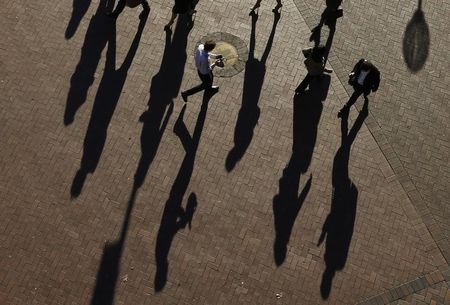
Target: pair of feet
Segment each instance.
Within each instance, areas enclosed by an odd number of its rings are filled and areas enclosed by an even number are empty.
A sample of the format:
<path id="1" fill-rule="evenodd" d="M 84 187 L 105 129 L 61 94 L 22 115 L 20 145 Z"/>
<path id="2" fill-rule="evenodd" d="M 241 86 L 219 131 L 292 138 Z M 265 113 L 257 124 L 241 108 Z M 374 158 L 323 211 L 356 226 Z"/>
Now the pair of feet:
<path id="1" fill-rule="evenodd" d="M 344 105 L 338 113 L 337 116 L 339 118 L 341 118 L 347 115 L 348 115 L 350 109 L 350 105 L 349 107 L 346 103 L 346 105 Z M 365 96 L 364 97 L 365 102 L 364 107 L 367 107 L 368 102 L 368 98 L 369 97 Z"/>
<path id="2" fill-rule="evenodd" d="M 250 10 L 250 11 L 249 15 L 251 15 L 255 14 L 255 10 L 259 8 L 260 7 L 260 3 L 258 3 L 254 5 Z M 272 9 L 272 12 L 277 13 L 278 13 L 278 10 L 283 6 L 281 2 L 282 1 L 276 3 L 278 4 Z"/>
<path id="3" fill-rule="evenodd" d="M 150 11 L 150 7 L 148 2 L 145 0 L 143 0 L 141 4 L 143 8 L 143 10 L 139 16 L 140 20 L 141 19 L 148 15 Z M 105 13 L 106 16 L 116 20 L 121 12 L 121 9 L 120 11 L 114 10 L 116 11 Z"/>
<path id="4" fill-rule="evenodd" d="M 207 93 L 213 94 L 217 93 L 219 90 L 219 86 L 211 86 L 211 89 L 206 91 L 209 92 Z M 186 103 L 188 102 L 188 96 L 185 92 L 181 92 L 181 96 L 183 101 Z"/>

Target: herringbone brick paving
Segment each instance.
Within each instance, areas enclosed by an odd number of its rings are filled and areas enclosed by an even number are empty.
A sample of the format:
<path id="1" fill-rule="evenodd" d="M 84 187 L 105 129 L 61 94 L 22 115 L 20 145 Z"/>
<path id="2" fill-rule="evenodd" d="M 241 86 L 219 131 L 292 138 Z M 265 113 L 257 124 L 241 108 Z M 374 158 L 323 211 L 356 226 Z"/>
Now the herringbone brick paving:
<path id="1" fill-rule="evenodd" d="M 333 55 L 330 60 L 337 68 L 337 75 L 344 80 L 348 69 L 339 68 L 351 66 L 355 56 L 371 58 L 382 70 L 382 89 L 378 93 L 372 109 L 377 123 L 382 129 L 383 137 L 387 138 L 395 154 L 394 160 L 387 156 L 391 164 L 395 169 L 397 160 L 401 163 L 403 175 L 409 181 L 403 184 L 428 226 L 448 261 L 450 257 L 450 223 L 448 222 L 450 210 L 448 203 L 450 182 L 449 173 L 450 165 L 447 142 L 450 137 L 448 133 L 450 120 L 448 111 L 449 92 L 447 88 L 449 77 L 444 73 L 450 66 L 450 60 L 439 60 L 448 57 L 445 47 L 450 41 L 450 35 L 446 29 L 448 25 L 447 17 L 450 12 L 449 1 L 424 1 L 421 6 L 430 34 L 430 45 L 428 58 L 422 70 L 413 75 L 406 67 L 402 52 L 402 42 L 406 33 L 406 26 L 411 20 L 421 1 L 400 2 L 384 1 L 364 1 L 354 2 L 344 1 L 342 5 L 344 9 L 344 17 L 339 20 L 332 51 Z M 324 6 L 309 0 L 295 0 L 299 7 L 308 7 L 310 19 L 308 23 L 314 26 L 313 16 L 320 14 Z"/>
<path id="2" fill-rule="evenodd" d="M 321 246 L 317 244 L 332 204 L 332 168 L 345 167 L 337 153 L 341 146 L 341 125 L 334 115 L 349 96 L 342 85 L 343 76 L 332 74 L 326 99 L 307 94 L 294 102 L 292 92 L 305 73 L 301 60 L 301 49 L 307 44 L 310 28 L 292 1 L 285 1 L 265 69 L 266 74 L 258 105 L 260 114 L 250 145 L 232 172 L 225 171 L 225 160 L 233 145 L 236 120 L 241 106 L 244 72 L 230 79 L 216 79 L 222 90 L 211 99 L 205 114 L 200 95 L 191 97 L 183 119 L 192 137 L 200 114 L 206 115 L 190 177 L 178 176 L 187 154 L 173 130 L 183 105 L 177 92 L 198 83 L 193 61 L 195 42 L 211 31 L 225 31 L 249 41 L 251 25 L 246 9 L 253 3 L 234 1 L 200 1 L 194 26 L 187 37 L 184 58 L 182 30 L 175 29 L 173 35 L 176 47 L 160 68 L 166 44 L 162 27 L 170 16 L 171 3 L 155 1 L 113 113 L 95 172 L 88 175 L 78 198 L 70 199 L 71 186 L 83 156 L 83 143 L 100 87 L 104 81 L 107 52 L 113 51 L 112 42 L 101 45 L 102 31 L 109 26 L 101 11 L 94 16 L 100 1 L 92 1 L 73 37 L 65 40 L 64 35 L 72 10 L 71 2 L 26 1 L 6 4 L 1 8 L 0 23 L 5 34 L 0 45 L 2 74 L 1 121 L 2 127 L 0 193 L 1 198 L 0 299 L 4 304 L 98 304 L 159 304 L 352 304 L 446 265 L 444 258 L 387 159 L 372 135 L 370 124 L 388 102 L 379 103 L 382 90 L 371 99 L 369 116 L 358 132 L 349 152 L 348 177 L 354 184 L 357 196 L 354 220 L 343 224 L 352 225 L 350 245 L 335 243 L 331 231 Z M 154 280 L 156 271 L 155 248 L 166 207 L 177 190 L 175 183 L 177 178 L 186 183 L 181 205 L 186 211 L 189 194 L 195 193 L 198 204 L 190 227 L 177 229 L 169 246 L 167 282 L 161 292 L 155 292 Z M 64 126 L 64 113 L 72 76 L 83 53 L 83 44 L 89 63 L 83 66 L 86 77 L 94 72 L 92 84 L 88 83 L 86 100 L 75 114 L 73 123 Z M 275 235 L 273 205 L 282 202 L 294 204 L 281 210 L 282 224 L 298 211 L 292 226 L 285 260 L 277 267 L 274 260 L 273 247 Z M 137 30 L 139 9 L 127 9 L 117 20 L 116 68 L 123 62 Z M 143 129 L 154 126 L 161 135 L 161 141 L 150 148 L 155 154 L 133 201 L 130 197 L 146 137 Z M 349 254 L 333 279 L 329 299 L 322 300 L 320 288 L 325 267 L 324 256 L 333 246 Z M 261 57 L 273 24 L 272 3 L 265 1 L 256 24 L 256 59 Z M 100 297 L 97 293 L 113 277 L 114 267 L 118 268 L 113 288 Z M 338 30 L 332 48 L 337 53 L 346 43 Z M 309 166 L 301 171 L 294 165 L 299 161 L 309 163 L 303 153 L 312 155 Z M 349 129 L 362 118 L 353 110 L 350 115 Z M 150 117 L 160 120 L 139 122 L 139 117 L 148 108 Z M 164 88 L 150 88 L 156 74 L 161 78 Z M 298 150 L 297 139 L 307 147 L 313 140 L 314 151 Z M 445 122 L 445 104 L 442 111 L 434 110 L 442 119 L 429 122 Z M 107 272 L 100 272 L 106 258 L 112 258 Z M 129 220 L 125 238 L 120 239 L 125 219 Z M 437 179 L 436 189 L 445 190 L 445 181 Z M 321 13 L 308 9 L 305 13 L 318 18 Z M 400 83 L 406 87 L 410 81 L 404 74 Z M 422 168 L 434 168 L 435 163 L 423 162 Z M 171 60 L 182 69 L 169 70 Z M 350 58 L 341 65 L 351 67 L 354 59 Z M 396 83 L 387 78 L 383 82 L 394 88 Z M 130 202 L 134 203 L 130 215 L 125 214 Z M 100 40 L 87 40 L 88 33 Z M 438 81 L 449 84 L 444 75 Z M 317 132 L 316 139 L 308 138 Z"/>

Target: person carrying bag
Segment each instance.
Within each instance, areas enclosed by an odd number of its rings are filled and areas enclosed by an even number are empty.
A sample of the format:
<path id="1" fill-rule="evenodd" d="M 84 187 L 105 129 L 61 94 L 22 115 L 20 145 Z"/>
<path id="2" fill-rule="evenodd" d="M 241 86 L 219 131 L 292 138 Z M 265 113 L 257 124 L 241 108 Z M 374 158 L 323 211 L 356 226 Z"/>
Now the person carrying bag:
<path id="1" fill-rule="evenodd" d="M 295 91 L 295 94 L 299 94 L 305 91 L 312 79 L 320 77 L 324 72 L 328 73 L 332 73 L 333 70 L 329 69 L 325 67 L 325 61 L 324 56 L 326 48 L 323 46 L 314 46 L 316 47 L 309 48 L 302 50 L 303 55 L 307 58 L 303 61 L 308 72 L 305 78 L 299 85 Z"/>

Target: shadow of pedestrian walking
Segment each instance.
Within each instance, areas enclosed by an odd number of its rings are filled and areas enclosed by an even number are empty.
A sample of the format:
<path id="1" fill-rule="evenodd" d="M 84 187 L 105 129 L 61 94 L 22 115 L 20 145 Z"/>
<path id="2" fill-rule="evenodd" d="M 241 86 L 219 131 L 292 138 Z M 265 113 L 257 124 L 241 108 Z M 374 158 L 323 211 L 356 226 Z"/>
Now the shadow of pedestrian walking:
<path id="1" fill-rule="evenodd" d="M 258 105 L 259 100 L 266 72 L 266 64 L 273 42 L 277 25 L 280 19 L 280 13 L 274 13 L 274 20 L 271 32 L 261 59 L 259 60 L 254 57 L 255 45 L 256 39 L 255 34 L 258 15 L 254 12 L 252 15 L 252 25 L 248 58 L 246 63 L 241 108 L 239 112 L 234 134 L 234 146 L 228 154 L 225 165 L 228 172 L 232 171 L 237 163 L 240 161 L 250 144 L 260 115 L 260 109 Z"/>
<path id="2" fill-rule="evenodd" d="M 322 232 L 318 242 L 318 246 L 326 239 L 325 252 L 324 257 L 326 268 L 323 274 L 320 290 L 323 299 L 328 299 L 331 289 L 332 281 L 336 271 L 343 269 L 346 263 L 353 233 L 357 206 L 358 190 L 349 177 L 348 168 L 351 146 L 366 117 L 368 116 L 368 102 L 366 100 L 363 108 L 354 123 L 349 133 L 348 130 L 348 113 L 341 119 L 341 146 L 336 153 L 333 164 L 332 177 L 332 184 L 333 188 L 332 201 L 330 211 L 322 228 Z"/>
<path id="3" fill-rule="evenodd" d="M 130 48 L 120 68 L 116 70 L 116 35 L 115 24 L 110 24 L 110 31 L 107 35 L 108 39 L 108 45 L 104 72 L 96 95 L 88 127 L 84 141 L 84 148 L 80 168 L 77 173 L 72 184 L 71 191 L 71 196 L 76 197 L 80 194 L 87 174 L 95 171 L 102 153 L 106 140 L 108 127 L 113 115 L 122 91 L 130 66 L 137 51 L 144 27 L 147 19 L 148 15 L 141 19 L 138 29 Z"/>
<path id="4" fill-rule="evenodd" d="M 184 69 L 184 64 L 186 60 L 186 55 L 185 50 L 189 28 L 184 27 L 185 23 L 180 25 L 178 34 L 174 34 L 174 41 L 171 40 L 171 33 L 166 33 L 166 44 L 161 66 L 158 74 L 153 77 L 150 91 L 151 95 L 149 102 L 149 109 L 140 117 L 144 124 L 141 140 L 142 156 L 136 173 L 132 191 L 128 203 L 121 231 L 120 236 L 116 241 L 105 245 L 97 277 L 96 285 L 91 305 L 109 305 L 113 304 L 116 284 L 124 245 L 134 204 L 136 199 L 138 189 L 142 184 L 151 161 L 156 153 L 157 147 L 164 131 L 173 108 L 172 98 L 178 95 L 180 85 Z M 196 202 L 195 194 L 192 195 L 183 215 L 183 221 L 190 226 L 190 220 L 195 210 Z"/>
<path id="5" fill-rule="evenodd" d="M 66 126 L 72 123 L 76 112 L 86 100 L 87 93 L 94 80 L 94 75 L 101 57 L 102 52 L 106 45 L 110 37 L 110 33 L 112 25 L 111 21 L 104 14 L 107 4 L 111 5 L 107 0 L 100 0 L 96 12 L 91 19 L 87 30 L 82 48 L 80 59 L 70 81 L 70 87 L 67 98 L 64 116 L 64 123 Z M 112 5 L 115 3 L 112 0 Z"/>
<path id="6" fill-rule="evenodd" d="M 279 266 L 284 262 L 287 252 L 287 247 L 296 218 L 311 187 L 312 175 L 308 180 L 299 196 L 298 194 L 301 174 L 307 171 L 311 160 L 317 136 L 317 131 L 323 107 L 322 102 L 326 99 L 330 82 L 330 77 L 326 75 L 320 80 L 313 80 L 310 86 L 311 89 L 301 94 L 295 96 L 294 101 L 293 136 L 292 154 L 288 164 L 283 171 L 283 175 L 279 181 L 279 193 L 273 198 L 273 208 L 275 231 L 276 234 L 274 244 L 274 257 L 276 265 Z"/>
<path id="7" fill-rule="evenodd" d="M 79 186 L 78 175 L 83 175 L 84 171 L 95 169 L 102 151 L 106 138 L 107 129 L 123 87 L 127 74 L 129 68 L 136 53 L 139 43 L 148 15 L 140 21 L 138 29 L 131 46 L 121 67 L 117 71 L 115 68 L 115 27 L 108 45 L 106 68 L 102 79 L 94 106 L 85 141 L 85 148 L 81 168 L 77 174 L 72 187 L 72 191 Z M 119 272 L 119 266 L 133 205 L 129 204 L 126 213 L 125 220 L 122 227 L 119 239 L 111 243 L 108 242 L 104 247 L 101 261 L 96 280 L 96 284 L 91 302 L 92 305 L 112 305 L 114 301 L 115 289 Z"/>
<path id="8" fill-rule="evenodd" d="M 312 33 L 310 37 L 310 41 L 314 41 L 314 45 L 316 46 L 320 45 L 321 37 L 321 30 L 324 24 L 328 26 L 329 30 L 327 41 L 325 45 L 326 51 L 324 55 L 325 61 L 326 62 L 330 51 L 336 28 L 337 19 L 342 17 L 343 11 L 338 7 L 342 4 L 342 0 L 326 0 L 326 7 L 321 15 L 321 18 L 318 25 L 311 30 Z"/>
<path id="9" fill-rule="evenodd" d="M 184 123 L 183 119 L 186 108 L 186 104 L 183 108 L 175 124 L 174 131 L 180 139 L 182 143 L 186 153 L 174 182 L 164 209 L 157 237 L 155 250 L 156 266 L 157 268 L 154 281 L 154 288 L 156 292 L 162 291 L 167 281 L 168 267 L 168 257 L 172 242 L 177 232 L 185 227 L 192 219 L 197 203 L 195 194 L 191 194 L 185 209 L 181 206 L 192 175 L 194 167 L 195 159 L 207 113 L 208 103 L 212 95 L 211 93 L 205 91 L 201 108 L 193 133 L 191 137 Z"/>
<path id="10" fill-rule="evenodd" d="M 403 39 L 403 53 L 405 62 L 409 70 L 414 73 L 422 69 L 427 59 L 429 50 L 430 40 L 429 30 L 422 8 L 422 0 L 419 0 L 418 4 L 418 8 L 409 22 L 406 28 Z"/>
<path id="11" fill-rule="evenodd" d="M 188 35 L 193 26 L 190 16 L 182 15 L 177 20 L 177 25 L 172 38 L 171 31 L 166 31 L 166 36 L 165 47 L 160 69 L 156 75 L 152 78 L 150 90 L 150 98 L 148 102 L 148 109 L 143 113 L 139 119 L 143 124 L 141 135 L 141 155 L 138 166 L 135 173 L 134 180 L 133 192 L 136 192 L 143 183 L 147 174 L 149 168 L 156 154 L 162 137 L 173 110 L 173 100 L 178 96 L 184 72 L 187 56 L 186 52 L 187 40 Z"/>
<path id="12" fill-rule="evenodd" d="M 66 29 L 65 34 L 65 38 L 68 39 L 72 38 L 76 31 L 82 19 L 86 13 L 91 3 L 91 0 L 73 0 L 73 8 L 71 17 Z M 110 1 L 109 5 L 114 5 L 114 1 Z"/>

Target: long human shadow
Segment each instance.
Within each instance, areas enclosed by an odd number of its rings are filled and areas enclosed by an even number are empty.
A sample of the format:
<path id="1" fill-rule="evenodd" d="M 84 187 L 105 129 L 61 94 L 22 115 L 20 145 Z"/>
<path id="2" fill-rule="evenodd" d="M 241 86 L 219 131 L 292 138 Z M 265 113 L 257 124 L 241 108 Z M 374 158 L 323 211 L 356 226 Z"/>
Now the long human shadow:
<path id="1" fill-rule="evenodd" d="M 429 30 L 422 8 L 422 0 L 418 0 L 418 8 L 413 15 L 406 28 L 403 39 L 403 50 L 404 60 L 408 68 L 411 72 L 415 73 L 422 69 L 428 57 L 430 42 L 430 37 Z"/>
<path id="2" fill-rule="evenodd" d="M 313 80 L 310 86 L 310 90 L 298 95 L 294 98 L 293 129 L 293 138 L 292 153 L 289 162 L 283 171 L 283 175 L 279 181 L 279 193 L 273 198 L 273 208 L 275 231 L 275 239 L 273 248 L 275 262 L 278 267 L 285 261 L 287 251 L 287 247 L 295 221 L 311 186 L 312 177 L 311 175 L 300 194 L 298 194 L 301 175 L 307 171 L 310 164 L 317 136 L 317 131 L 323 107 L 322 103 L 326 99 L 330 82 L 330 77 L 326 75 L 320 80 Z"/>
<path id="3" fill-rule="evenodd" d="M 87 162 L 97 162 L 105 143 L 107 128 L 112 116 L 118 100 L 130 66 L 138 47 L 139 43 L 148 15 L 141 19 L 138 29 L 131 46 L 121 67 L 117 71 L 115 68 L 115 29 L 111 35 L 114 35 L 108 44 L 106 69 L 98 92 L 85 141 L 85 153 Z M 104 247 L 101 262 L 96 279 L 96 283 L 91 303 L 93 305 L 112 305 L 114 301 L 115 289 L 119 272 L 119 265 L 131 213 L 132 209 L 132 205 L 128 205 L 123 225 L 118 239 L 113 242 L 108 242 Z M 95 163 L 88 163 L 84 166 L 93 166 Z"/>
<path id="4" fill-rule="evenodd" d="M 84 141 L 84 147 L 80 167 L 76 174 L 71 187 L 71 196 L 76 197 L 80 194 L 85 180 L 88 173 L 93 173 L 98 165 L 106 140 L 107 134 L 107 130 L 115 110 L 123 88 L 130 66 L 137 51 L 142 33 L 145 26 L 148 14 L 141 20 L 130 48 L 124 60 L 119 69 L 116 69 L 116 32 L 114 22 L 110 26 L 110 31 L 108 34 L 108 45 L 104 72 L 95 98 L 91 115 L 88 127 Z"/>
<path id="5" fill-rule="evenodd" d="M 88 90 L 94 81 L 94 75 L 101 57 L 102 52 L 106 46 L 107 43 L 110 36 L 109 34 L 112 26 L 112 21 L 105 16 L 104 13 L 107 8 L 114 5 L 114 1 L 100 0 L 96 12 L 91 19 L 87 30 L 82 48 L 80 59 L 73 74 L 72 74 L 70 82 L 70 87 L 67 98 L 64 116 L 64 123 L 66 126 L 72 123 L 75 115 L 77 111 L 86 100 Z"/>
<path id="6" fill-rule="evenodd" d="M 144 126 L 140 144 L 146 148 L 142 152 L 140 165 L 145 167 L 139 167 L 136 173 L 132 191 L 130 195 L 119 238 L 112 242 L 108 242 L 104 248 L 100 266 L 97 276 L 97 281 L 91 305 L 108 305 L 113 304 L 115 291 L 123 248 L 126 238 L 132 211 L 135 203 L 137 192 L 144 179 L 152 158 L 156 152 L 158 145 L 166 126 L 173 107 L 172 97 L 179 88 L 184 67 L 179 75 L 178 69 L 173 70 L 174 74 L 170 74 L 171 69 L 176 67 L 177 64 L 184 64 L 185 60 L 179 57 L 172 58 L 171 56 L 185 54 L 186 40 L 188 29 L 184 29 L 182 24 L 180 30 L 180 34 L 176 35 L 180 41 L 171 40 L 171 33 L 167 33 L 165 50 L 160 70 L 153 78 L 150 92 L 149 109 L 142 117 L 144 124 L 148 124 L 153 127 L 144 133 L 145 127 Z M 190 198 L 190 203 L 186 209 L 186 223 L 189 223 L 188 216 L 195 207 L 196 198 L 194 193 Z M 150 157 L 144 154 L 150 152 Z M 155 145 L 153 148 L 147 145 Z M 145 164 L 141 162 L 145 159 Z M 167 88 L 172 90 L 166 91 Z M 173 85 L 170 81 L 174 81 Z M 153 113 L 152 117 L 149 113 Z M 148 144 L 146 140 L 150 141 Z"/>
<path id="7" fill-rule="evenodd" d="M 133 193 L 136 193 L 144 181 L 150 166 L 155 156 L 169 119 L 173 110 L 173 100 L 178 96 L 182 81 L 187 57 L 186 50 L 188 34 L 194 25 L 189 15 L 180 15 L 177 19 L 177 23 L 173 37 L 170 31 L 166 31 L 165 47 L 160 68 L 157 74 L 152 78 L 150 90 L 150 97 L 148 103 L 148 109 L 141 115 L 140 120 L 143 124 L 140 140 L 141 144 L 141 156 L 134 176 Z"/>
<path id="8" fill-rule="evenodd" d="M 193 172 L 195 159 L 207 113 L 208 103 L 211 97 L 211 93 L 205 92 L 204 94 L 200 112 L 193 132 L 192 138 L 183 121 L 184 114 L 186 109 L 186 104 L 183 108 L 175 124 L 174 131 L 180 139 L 184 148 L 186 153 L 174 182 L 167 201 L 165 205 L 156 241 L 155 252 L 156 266 L 157 268 L 154 281 L 154 288 L 157 293 L 164 288 L 167 281 L 168 268 L 169 266 L 168 257 L 172 242 L 177 232 L 185 227 L 192 219 L 197 203 L 195 194 L 190 195 L 185 209 L 181 206 Z"/>
<path id="9" fill-rule="evenodd" d="M 228 172 L 232 171 L 237 163 L 242 158 L 250 144 L 253 137 L 254 130 L 258 122 L 260 111 L 258 104 L 266 71 L 266 62 L 272 47 L 277 25 L 280 19 L 280 13 L 274 13 L 274 22 L 264 51 L 261 59 L 255 58 L 254 53 L 256 41 L 255 34 L 258 16 L 255 12 L 252 16 L 252 25 L 248 58 L 246 63 L 242 99 L 242 103 L 237 120 L 234 135 L 234 146 L 230 151 L 226 159 L 225 166 Z"/>
<path id="10" fill-rule="evenodd" d="M 312 29 L 312 33 L 310 37 L 310 41 L 314 41 L 314 45 L 317 46 L 321 43 L 321 31 L 324 24 L 329 28 L 329 31 L 325 46 L 326 51 L 324 55 L 325 63 L 326 63 L 330 52 L 336 28 L 337 19 L 341 17 L 337 14 L 343 10 L 338 8 L 342 4 L 342 0 L 326 0 L 326 7 L 322 13 L 320 20 L 317 26 Z"/>
<path id="11" fill-rule="evenodd" d="M 65 32 L 65 38 L 68 39 L 72 38 L 76 31 L 82 19 L 86 13 L 90 5 L 92 0 L 73 0 L 73 7 L 72 14 L 66 29 Z M 110 1 L 113 3 L 109 5 L 114 5 L 114 1 Z"/>
<path id="12" fill-rule="evenodd" d="M 357 188 L 351 180 L 349 176 L 348 168 L 351 146 L 365 119 L 368 115 L 368 100 L 366 100 L 362 109 L 349 132 L 348 131 L 348 114 L 343 116 L 341 122 L 341 145 L 334 158 L 332 173 L 332 180 L 333 192 L 330 212 L 326 219 L 318 242 L 318 246 L 326 239 L 324 259 L 326 268 L 323 274 L 320 289 L 322 298 L 327 299 L 330 293 L 333 279 L 336 272 L 343 269 L 346 263 L 353 233 L 356 214 L 358 192 Z"/>

